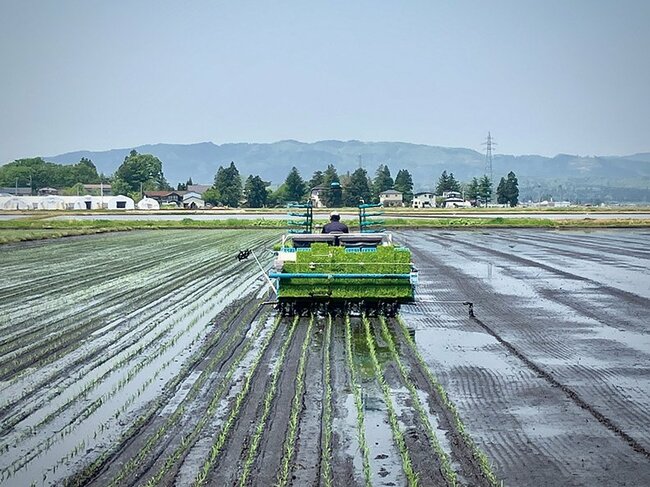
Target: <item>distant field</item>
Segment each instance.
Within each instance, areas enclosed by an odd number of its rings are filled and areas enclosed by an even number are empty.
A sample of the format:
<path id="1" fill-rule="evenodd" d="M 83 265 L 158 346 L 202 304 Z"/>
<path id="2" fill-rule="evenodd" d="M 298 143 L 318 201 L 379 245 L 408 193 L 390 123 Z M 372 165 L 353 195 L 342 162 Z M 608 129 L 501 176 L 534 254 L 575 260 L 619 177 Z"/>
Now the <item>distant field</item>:
<path id="1" fill-rule="evenodd" d="M 95 214 L 84 219 L 51 219 L 51 213 L 47 213 L 45 217 L 41 215 L 8 220 L 0 220 L 0 244 L 14 242 L 118 231 L 144 230 L 235 229 L 273 229 L 282 230 L 286 228 L 285 220 L 277 215 L 273 218 L 265 218 L 263 214 L 256 218 L 249 214 L 248 218 L 198 219 L 202 216 L 189 214 L 184 218 L 167 219 L 164 214 L 158 219 L 137 220 L 138 215 L 124 213 L 99 215 Z M 650 219 L 641 214 L 627 219 L 616 213 L 611 219 L 601 215 L 597 218 L 588 217 L 580 218 L 573 217 L 564 219 L 560 218 L 486 216 L 485 218 L 473 216 L 422 217 L 414 218 L 405 216 L 386 215 L 384 226 L 388 229 L 414 229 L 523 228 L 551 228 L 560 229 L 583 228 L 642 228 L 650 226 Z M 357 220 L 354 216 L 343 214 L 343 221 L 347 223 L 352 231 L 357 231 Z M 317 233 L 327 220 L 318 217 L 315 221 L 315 230 Z M 82 218 L 86 215 L 78 215 Z"/>

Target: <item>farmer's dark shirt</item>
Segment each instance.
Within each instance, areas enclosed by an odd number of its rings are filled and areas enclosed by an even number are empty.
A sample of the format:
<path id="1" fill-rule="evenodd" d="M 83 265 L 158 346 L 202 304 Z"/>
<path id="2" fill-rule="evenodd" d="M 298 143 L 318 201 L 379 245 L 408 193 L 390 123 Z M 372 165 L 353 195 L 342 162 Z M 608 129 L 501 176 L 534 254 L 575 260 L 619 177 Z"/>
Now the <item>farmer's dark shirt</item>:
<path id="1" fill-rule="evenodd" d="M 334 232 L 349 233 L 348 227 L 344 224 L 339 221 L 331 221 L 330 223 L 326 224 L 323 228 L 322 233 L 332 233 Z"/>

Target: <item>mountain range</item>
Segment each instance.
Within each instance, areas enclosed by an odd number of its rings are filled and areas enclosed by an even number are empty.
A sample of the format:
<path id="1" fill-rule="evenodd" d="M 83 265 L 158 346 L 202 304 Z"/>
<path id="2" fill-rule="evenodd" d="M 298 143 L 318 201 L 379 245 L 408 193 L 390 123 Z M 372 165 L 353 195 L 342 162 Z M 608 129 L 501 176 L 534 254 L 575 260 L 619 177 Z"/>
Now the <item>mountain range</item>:
<path id="1" fill-rule="evenodd" d="M 340 174 L 356 169 L 361 164 L 372 177 L 379 164 L 388 164 L 393 176 L 402 168 L 408 169 L 412 174 L 416 190 L 432 189 L 442 171 L 453 172 L 457 179 L 464 181 L 485 174 L 485 155 L 472 149 L 443 147 L 399 142 L 372 142 L 327 140 L 309 143 L 292 140 L 270 143 L 228 143 L 219 145 L 209 142 L 190 144 L 158 144 L 103 151 L 79 151 L 46 157 L 47 161 L 62 163 L 77 163 L 82 156 L 91 159 L 100 171 L 107 175 L 113 173 L 132 149 L 142 153 L 152 154 L 162 160 L 165 177 L 173 185 L 191 178 L 196 183 L 211 183 L 218 167 L 234 161 L 242 175 L 257 174 L 276 185 L 281 183 L 294 165 L 304 178 L 309 179 L 315 170 L 324 170 L 328 164 L 334 164 Z M 496 180 L 513 170 L 524 185 L 537 186 L 551 182 L 574 181 L 592 184 L 647 188 L 650 183 L 650 152 L 623 156 L 584 156 L 561 154 L 554 157 L 496 154 L 493 158 L 493 173 Z"/>

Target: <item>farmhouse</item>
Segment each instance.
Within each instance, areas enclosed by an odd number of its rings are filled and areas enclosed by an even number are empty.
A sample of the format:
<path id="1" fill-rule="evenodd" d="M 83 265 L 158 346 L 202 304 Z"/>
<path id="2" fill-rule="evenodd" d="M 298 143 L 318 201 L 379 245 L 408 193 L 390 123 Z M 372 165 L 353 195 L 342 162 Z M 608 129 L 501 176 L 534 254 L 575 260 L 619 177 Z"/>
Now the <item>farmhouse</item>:
<path id="1" fill-rule="evenodd" d="M 310 197 L 315 208 L 321 208 L 325 206 L 322 200 L 324 193 L 327 189 L 325 185 L 318 185 L 311 189 L 310 193 Z"/>
<path id="2" fill-rule="evenodd" d="M 183 207 L 189 209 L 197 209 L 205 207 L 205 201 L 201 197 L 200 193 L 189 191 L 183 195 Z"/>
<path id="3" fill-rule="evenodd" d="M 415 194 L 412 203 L 412 208 L 431 208 L 436 206 L 435 199 L 435 195 L 431 192 L 420 192 Z"/>
<path id="4" fill-rule="evenodd" d="M 444 207 L 447 208 L 470 207 L 471 205 L 470 201 L 465 201 L 460 192 L 452 191 L 444 192 L 443 191 Z"/>
<path id="5" fill-rule="evenodd" d="M 394 189 L 390 189 L 380 193 L 379 197 L 382 204 L 386 207 L 392 207 L 403 206 L 403 193 Z"/>
<path id="6" fill-rule="evenodd" d="M 144 196 L 155 200 L 161 205 L 174 205 L 178 207 L 183 207 L 183 195 L 187 192 L 183 191 L 145 191 Z"/>

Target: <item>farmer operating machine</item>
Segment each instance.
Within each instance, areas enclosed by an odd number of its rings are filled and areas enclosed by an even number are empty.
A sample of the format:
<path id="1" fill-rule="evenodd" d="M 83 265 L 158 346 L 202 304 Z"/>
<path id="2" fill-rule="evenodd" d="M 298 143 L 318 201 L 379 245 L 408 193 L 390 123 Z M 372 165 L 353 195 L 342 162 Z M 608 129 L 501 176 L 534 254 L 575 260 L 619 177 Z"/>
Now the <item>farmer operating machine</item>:
<path id="1" fill-rule="evenodd" d="M 282 314 L 293 315 L 318 310 L 332 312 L 356 312 L 394 316 L 402 303 L 414 302 L 417 271 L 412 264 L 410 250 L 393 243 L 391 234 L 378 228 L 382 222 L 372 218 L 381 214 L 375 209 L 381 205 L 364 204 L 359 206 L 359 232 L 331 234 L 313 233 L 313 211 L 311 203 L 290 206 L 289 225 L 294 228 L 282 237 L 273 268 L 268 275 L 276 290 L 278 306 Z"/>

